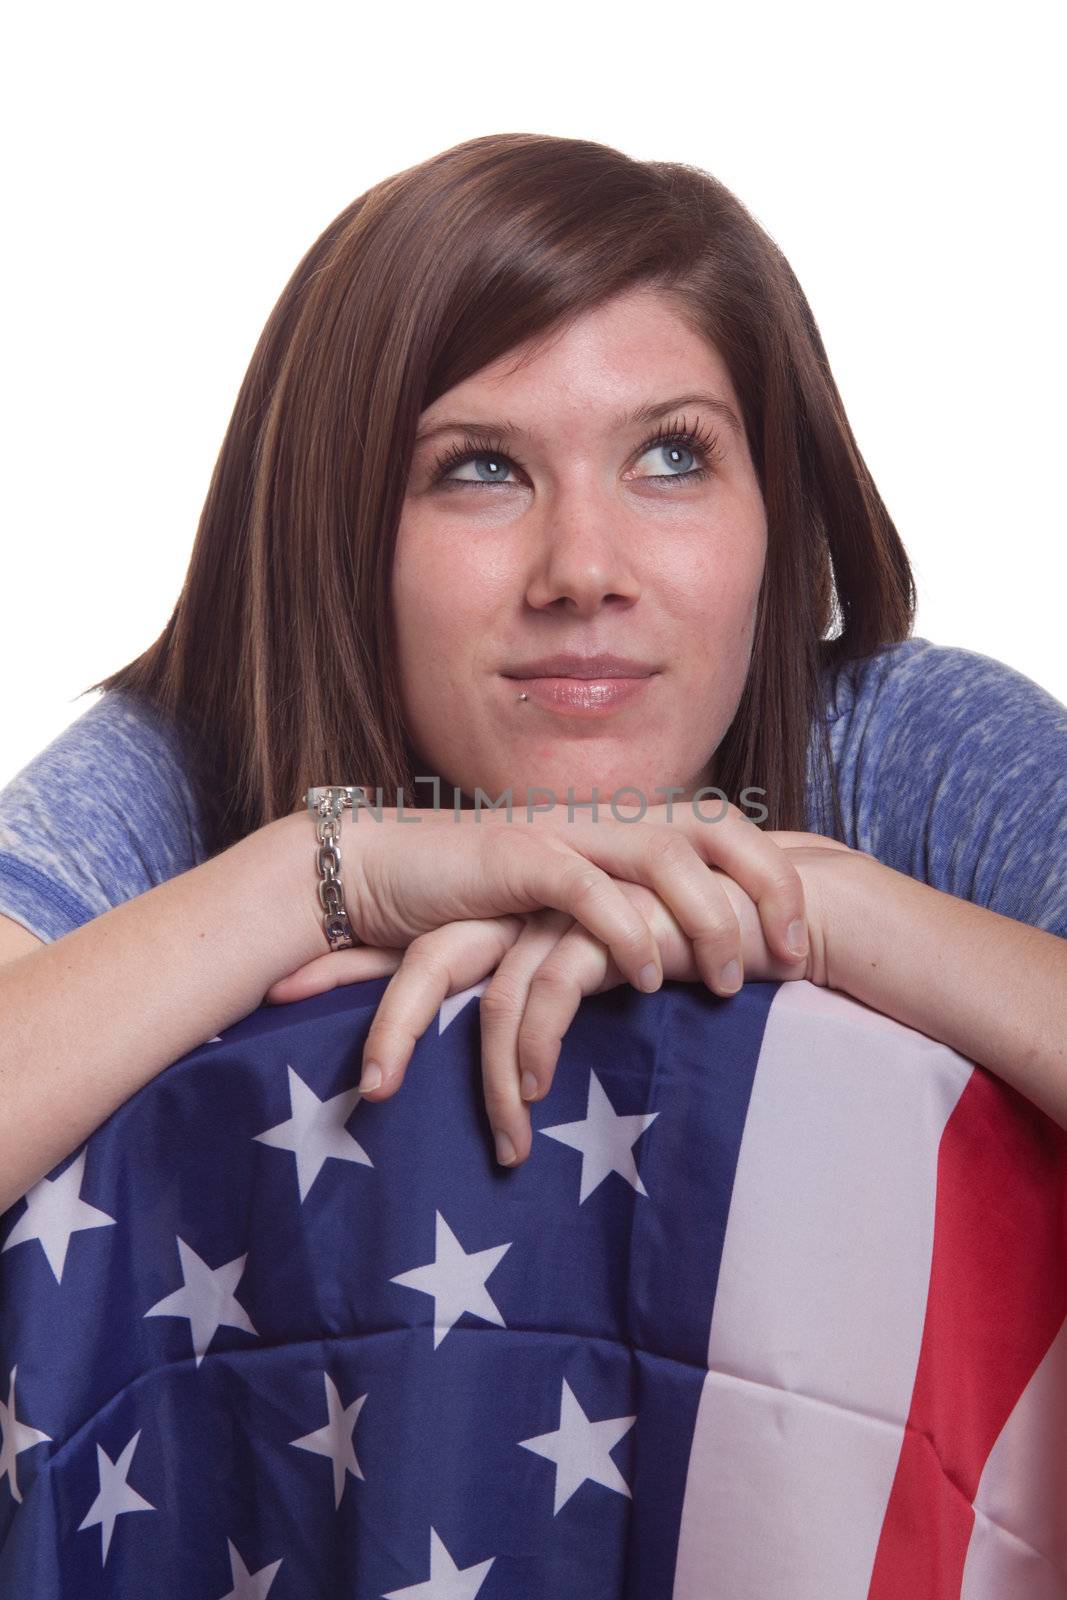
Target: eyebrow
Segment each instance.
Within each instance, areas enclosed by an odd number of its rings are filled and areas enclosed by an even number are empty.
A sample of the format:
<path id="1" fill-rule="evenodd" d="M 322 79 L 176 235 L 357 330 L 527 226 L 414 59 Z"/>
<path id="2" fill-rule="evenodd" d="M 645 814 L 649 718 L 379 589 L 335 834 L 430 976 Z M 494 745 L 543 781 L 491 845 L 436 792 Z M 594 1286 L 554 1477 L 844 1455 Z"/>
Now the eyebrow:
<path id="1" fill-rule="evenodd" d="M 667 400 L 651 402 L 629 413 L 615 412 L 610 419 L 612 428 L 620 428 L 655 422 L 670 412 L 688 406 L 700 406 L 718 415 L 740 438 L 743 434 L 741 424 L 733 409 L 724 401 L 714 396 L 702 393 L 690 393 Z M 505 439 L 524 438 L 525 430 L 507 421 L 490 422 L 456 419 L 445 419 L 418 433 L 415 440 L 416 447 L 443 434 L 455 431 L 498 434 Z"/>

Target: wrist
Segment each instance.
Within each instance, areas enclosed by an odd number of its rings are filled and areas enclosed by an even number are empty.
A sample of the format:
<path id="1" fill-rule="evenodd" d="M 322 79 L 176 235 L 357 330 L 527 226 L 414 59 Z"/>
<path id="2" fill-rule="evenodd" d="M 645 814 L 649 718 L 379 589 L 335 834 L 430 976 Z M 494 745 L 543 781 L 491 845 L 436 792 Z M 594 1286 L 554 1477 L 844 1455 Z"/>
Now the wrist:
<path id="1" fill-rule="evenodd" d="M 273 891 L 268 901 L 275 909 L 288 965 L 281 965 L 276 976 L 284 976 L 331 949 L 323 925 L 324 910 L 319 898 L 318 885 L 321 880 L 317 858 L 318 843 L 314 819 L 305 807 L 266 824 L 250 837 L 261 849 L 262 872 L 268 877 Z"/>
<path id="2" fill-rule="evenodd" d="M 811 888 L 816 901 L 821 972 L 818 981 L 828 988 L 855 996 L 864 986 L 864 967 L 878 965 L 871 957 L 871 931 L 884 911 L 888 877 L 897 875 L 870 854 L 856 850 L 822 851 Z M 809 894 L 809 881 L 805 878 L 805 894 Z"/>
<path id="3" fill-rule="evenodd" d="M 362 801 L 361 791 L 349 786 L 326 785 L 309 787 L 304 796 L 305 805 L 313 827 L 316 841 L 317 893 L 322 912 L 323 933 L 330 953 L 353 947 L 362 941 L 355 934 L 349 918 L 344 892 L 342 835 L 346 809 L 356 818 Z"/>

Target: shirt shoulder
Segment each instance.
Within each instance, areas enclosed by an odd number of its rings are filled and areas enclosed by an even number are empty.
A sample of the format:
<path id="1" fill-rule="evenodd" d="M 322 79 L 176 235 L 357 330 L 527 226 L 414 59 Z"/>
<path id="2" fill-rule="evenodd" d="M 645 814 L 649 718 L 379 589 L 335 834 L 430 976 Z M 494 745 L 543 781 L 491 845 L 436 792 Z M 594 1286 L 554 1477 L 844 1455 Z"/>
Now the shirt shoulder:
<path id="1" fill-rule="evenodd" d="M 46 941 L 52 941 L 109 909 L 194 866 L 205 857 L 199 806 L 188 773 L 185 747 L 175 728 L 143 700 L 121 690 L 106 691 L 0 789 L 0 910 Z"/>
<path id="2" fill-rule="evenodd" d="M 847 843 L 934 887 L 1067 937 L 1067 706 L 1018 669 L 980 652 L 913 637 L 850 663 L 826 677 L 826 714 L 844 816 Z"/>

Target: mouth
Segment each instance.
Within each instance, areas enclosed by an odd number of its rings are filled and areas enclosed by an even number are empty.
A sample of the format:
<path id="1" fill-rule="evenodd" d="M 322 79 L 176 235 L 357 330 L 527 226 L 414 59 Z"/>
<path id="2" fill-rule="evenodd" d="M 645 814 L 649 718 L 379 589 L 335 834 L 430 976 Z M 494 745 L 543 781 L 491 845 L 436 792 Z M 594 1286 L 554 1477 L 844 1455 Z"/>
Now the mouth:
<path id="1" fill-rule="evenodd" d="M 502 679 L 512 693 L 512 700 L 518 702 L 523 695 L 528 705 L 562 714 L 581 715 L 606 714 L 624 705 L 629 705 L 648 694 L 650 685 L 658 674 L 650 670 L 640 675 L 607 674 L 600 668 L 601 676 L 539 675 L 522 677 L 505 674 Z"/>

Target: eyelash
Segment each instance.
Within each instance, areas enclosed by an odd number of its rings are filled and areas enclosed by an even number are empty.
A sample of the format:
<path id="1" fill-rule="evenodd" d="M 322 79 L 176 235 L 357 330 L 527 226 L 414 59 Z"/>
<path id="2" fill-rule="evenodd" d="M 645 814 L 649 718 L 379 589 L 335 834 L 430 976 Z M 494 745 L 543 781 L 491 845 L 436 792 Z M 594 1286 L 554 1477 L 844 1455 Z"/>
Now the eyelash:
<path id="1" fill-rule="evenodd" d="M 686 418 L 663 425 L 641 445 L 637 456 L 642 456 L 657 445 L 681 445 L 699 457 L 703 465 L 680 474 L 657 474 L 644 481 L 697 483 L 706 479 L 723 458 L 722 448 L 715 434 L 687 425 Z M 510 487 L 510 484 L 496 484 L 471 480 L 449 480 L 447 474 L 470 461 L 488 456 L 507 462 L 508 466 L 521 468 L 521 464 L 505 452 L 499 439 L 488 435 L 466 435 L 462 441 L 454 444 L 437 458 L 432 469 L 432 484 L 445 489 Z"/>

